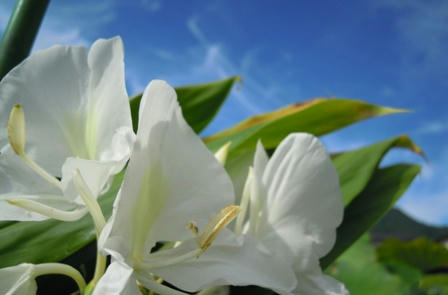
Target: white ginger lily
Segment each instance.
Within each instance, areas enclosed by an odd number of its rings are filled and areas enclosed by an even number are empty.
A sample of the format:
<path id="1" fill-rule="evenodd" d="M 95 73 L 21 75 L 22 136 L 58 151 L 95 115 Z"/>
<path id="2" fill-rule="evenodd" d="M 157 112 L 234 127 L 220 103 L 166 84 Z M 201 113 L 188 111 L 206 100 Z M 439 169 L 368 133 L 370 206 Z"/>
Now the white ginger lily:
<path id="1" fill-rule="evenodd" d="M 132 149 L 133 133 L 128 96 L 125 88 L 124 73 L 123 48 L 121 39 L 117 37 L 109 40 L 99 40 L 94 43 L 89 52 L 85 47 L 55 46 L 35 53 L 9 72 L 0 83 L 0 131 L 0 220 L 39 220 L 47 218 L 48 213 L 53 217 L 64 220 L 75 220 L 81 217 L 87 212 L 71 179 L 74 172 L 79 170 L 94 196 L 98 195 L 104 188 L 111 176 L 123 169 Z M 17 206 L 23 207 L 42 214 L 31 213 Z M 75 210 L 70 213 L 63 210 Z"/>
<path id="2" fill-rule="evenodd" d="M 343 205 L 340 191 L 338 174 L 330 158 L 321 142 L 315 137 L 309 134 L 299 133 L 290 135 L 281 142 L 270 159 L 269 159 L 260 141 L 258 142 L 254 160 L 254 166 L 250 169 L 241 201 L 241 213 L 236 220 L 235 227 L 235 233 L 255 238 L 264 249 L 280 260 L 289 263 L 297 278 L 297 286 L 292 294 L 329 295 L 349 294 L 343 284 L 328 276 L 323 274 L 320 268 L 319 259 L 327 254 L 334 245 L 337 226 L 341 223 L 343 215 Z M 249 215 L 246 219 L 246 210 Z"/>
<path id="3" fill-rule="evenodd" d="M 260 285 L 273 284 L 279 289 L 292 290 L 296 283 L 294 275 L 283 276 L 283 262 L 278 262 L 271 256 L 254 250 L 255 244 L 244 243 L 224 227 L 239 213 L 239 208 L 232 205 L 234 201 L 233 187 L 228 176 L 223 168 L 184 120 L 173 89 L 163 81 L 152 81 L 144 92 L 140 108 L 140 119 L 136 140 L 123 183 L 114 205 L 113 215 L 102 232 L 99 242 L 100 249 L 112 256 L 112 262 L 104 275 L 97 284 L 93 294 L 139 294 L 137 282 L 158 294 L 185 294 L 156 281 L 162 279 L 184 291 L 194 292 L 214 285 L 244 285 L 255 284 Z M 176 242 L 176 247 L 151 253 L 157 242 Z"/>
<path id="4" fill-rule="evenodd" d="M 0 294 L 9 295 L 35 295 L 37 290 L 37 285 L 35 281 L 36 277 L 43 275 L 54 274 L 59 274 L 71 277 L 76 283 L 81 293 L 82 293 L 86 285 L 82 275 L 74 268 L 68 265 L 57 263 L 47 263 L 34 265 L 34 264 L 23 263 L 18 265 L 0 269 Z"/>

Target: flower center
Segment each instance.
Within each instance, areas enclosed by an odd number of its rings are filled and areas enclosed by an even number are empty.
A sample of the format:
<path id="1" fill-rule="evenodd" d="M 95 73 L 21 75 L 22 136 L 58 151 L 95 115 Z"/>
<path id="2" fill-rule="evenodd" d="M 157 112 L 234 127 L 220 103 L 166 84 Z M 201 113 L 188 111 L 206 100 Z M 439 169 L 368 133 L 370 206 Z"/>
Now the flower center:
<path id="1" fill-rule="evenodd" d="M 194 222 L 190 222 L 188 226 L 195 238 L 198 245 L 198 248 L 183 254 L 175 256 L 155 258 L 139 263 L 140 266 L 151 269 L 169 266 L 183 262 L 193 258 L 199 258 L 200 255 L 209 248 L 221 230 L 227 226 L 238 214 L 240 210 L 239 206 L 232 205 L 224 208 L 209 222 L 200 236 L 198 234 L 199 230 Z"/>

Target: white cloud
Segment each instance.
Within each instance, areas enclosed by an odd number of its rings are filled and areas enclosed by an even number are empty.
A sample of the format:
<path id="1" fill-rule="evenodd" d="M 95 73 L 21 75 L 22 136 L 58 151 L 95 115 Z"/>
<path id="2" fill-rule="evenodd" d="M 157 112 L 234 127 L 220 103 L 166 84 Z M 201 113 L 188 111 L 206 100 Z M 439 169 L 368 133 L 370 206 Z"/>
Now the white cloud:
<path id="1" fill-rule="evenodd" d="M 437 134 L 445 132 L 448 132 L 448 121 L 428 121 L 430 122 L 425 122 L 421 127 L 416 130 L 416 133 L 423 134 Z"/>
<path id="2" fill-rule="evenodd" d="M 187 21 L 187 27 L 191 34 L 199 41 L 201 45 L 206 46 L 207 46 L 209 42 L 207 40 L 201 29 L 199 27 L 197 22 L 198 22 L 196 17 L 190 17 Z"/>
<path id="3" fill-rule="evenodd" d="M 245 71 L 236 63 L 231 61 L 220 44 L 213 44 L 209 42 L 199 25 L 197 17 L 190 17 L 187 21 L 187 28 L 199 43 L 200 49 L 204 54 L 200 54 L 203 58 L 197 67 L 193 65 L 192 69 L 196 76 L 215 76 L 218 78 L 225 78 L 243 73 Z M 260 91 L 263 96 L 269 93 L 270 89 L 266 88 L 261 90 L 262 86 L 252 79 L 244 77 L 243 90 L 233 93 L 232 98 L 236 99 L 240 106 L 241 106 L 247 110 L 249 115 L 251 115 L 262 112 L 264 108 L 259 103 L 254 103 L 253 100 L 248 99 L 248 97 L 259 97 L 261 96 L 256 94 Z M 243 60 L 248 57 L 247 56 L 243 57 Z"/>
<path id="4" fill-rule="evenodd" d="M 432 77 L 438 77 L 442 74 L 448 74 L 448 59 L 446 59 L 446 53 L 448 50 L 448 1 L 440 0 L 431 1 L 421 0 L 382 0 L 370 2 L 378 9 L 388 9 L 392 10 L 397 14 L 396 29 L 403 44 L 402 49 L 402 54 L 404 70 L 407 74 L 417 75 L 422 78 L 429 75 Z"/>
<path id="5" fill-rule="evenodd" d="M 154 13 L 155 12 L 159 11 L 161 8 L 161 3 L 160 1 L 152 0 L 141 0 L 141 4 L 146 10 Z"/>
<path id="6" fill-rule="evenodd" d="M 175 56 L 171 51 L 164 49 L 157 48 L 153 48 L 149 50 L 152 54 L 161 59 L 168 61 L 174 61 L 176 57 Z"/>

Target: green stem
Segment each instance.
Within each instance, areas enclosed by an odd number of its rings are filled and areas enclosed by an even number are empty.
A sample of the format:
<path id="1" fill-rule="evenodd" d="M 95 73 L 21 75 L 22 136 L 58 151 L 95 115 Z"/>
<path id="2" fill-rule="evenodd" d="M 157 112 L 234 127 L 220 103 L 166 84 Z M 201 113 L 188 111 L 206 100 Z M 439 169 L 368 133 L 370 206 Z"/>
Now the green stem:
<path id="1" fill-rule="evenodd" d="M 14 67 L 27 57 L 32 47 L 40 25 L 45 13 L 47 7 L 50 0 L 18 0 L 13 12 L 10 17 L 7 27 L 4 31 L 0 45 L 0 79 Z"/>
<path id="2" fill-rule="evenodd" d="M 77 284 L 81 294 L 82 294 L 86 286 L 85 280 L 79 272 L 79 271 L 72 267 L 68 265 L 59 263 L 45 263 L 43 264 L 39 264 L 34 266 L 34 271 L 33 273 L 35 277 L 43 275 L 54 274 L 60 274 L 68 276 L 72 278 Z"/>

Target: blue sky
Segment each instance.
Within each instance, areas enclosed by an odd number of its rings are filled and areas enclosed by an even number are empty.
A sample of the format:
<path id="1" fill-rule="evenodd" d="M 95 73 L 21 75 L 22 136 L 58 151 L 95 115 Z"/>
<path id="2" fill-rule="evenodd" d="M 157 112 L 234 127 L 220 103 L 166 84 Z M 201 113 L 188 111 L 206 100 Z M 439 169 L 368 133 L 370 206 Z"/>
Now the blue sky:
<path id="1" fill-rule="evenodd" d="M 217 118 L 205 133 L 210 134 L 257 113 L 269 111 L 288 104 L 320 96 L 354 98 L 382 105 L 410 109 L 415 112 L 369 120 L 324 137 L 323 141 L 331 152 L 355 148 L 400 134 L 405 133 L 424 149 L 430 161 L 429 165 L 409 152 L 398 150 L 389 154 L 383 164 L 404 161 L 424 164 L 423 171 L 400 201 L 399 206 L 419 220 L 431 223 L 448 225 L 448 175 L 444 168 L 448 168 L 448 78 L 448 2 L 443 0 L 309 1 L 269 1 L 265 0 L 229 1 L 222 0 L 202 1 L 167 1 L 163 0 L 105 1 L 82 0 L 78 1 L 61 1 L 53 0 L 50 5 L 33 50 L 46 48 L 54 44 L 89 45 L 96 39 L 120 35 L 124 40 L 127 83 L 130 95 L 140 92 L 151 79 L 161 78 L 173 85 L 199 83 L 235 75 L 243 76 L 242 86 L 233 90 L 229 99 Z M 3 0 L 0 4 L 0 30 L 5 27 L 15 1 Z"/>

